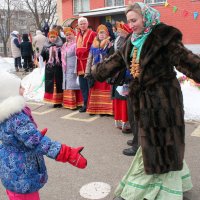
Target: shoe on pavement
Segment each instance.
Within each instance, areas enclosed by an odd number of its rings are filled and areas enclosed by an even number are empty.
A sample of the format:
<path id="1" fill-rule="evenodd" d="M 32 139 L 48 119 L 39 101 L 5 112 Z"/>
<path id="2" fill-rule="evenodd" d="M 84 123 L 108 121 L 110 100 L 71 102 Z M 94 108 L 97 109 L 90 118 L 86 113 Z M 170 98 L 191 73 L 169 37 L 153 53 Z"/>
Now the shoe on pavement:
<path id="1" fill-rule="evenodd" d="M 130 129 L 122 129 L 122 133 L 127 134 L 133 133 L 132 132 L 132 130 Z"/>
<path id="2" fill-rule="evenodd" d="M 133 146 L 133 140 L 128 140 L 127 143 L 127 145 L 132 146 Z"/>
<path id="3" fill-rule="evenodd" d="M 54 104 L 53 107 L 56 108 L 61 108 L 62 106 L 62 104 Z"/>
<path id="4" fill-rule="evenodd" d="M 80 113 L 85 112 L 86 112 L 86 107 L 84 106 L 80 108 L 79 111 Z"/>
<path id="5" fill-rule="evenodd" d="M 130 147 L 132 148 L 125 149 L 123 150 L 123 154 L 129 156 L 135 156 L 136 153 L 138 149 L 138 148 L 135 144 L 135 146 Z"/>

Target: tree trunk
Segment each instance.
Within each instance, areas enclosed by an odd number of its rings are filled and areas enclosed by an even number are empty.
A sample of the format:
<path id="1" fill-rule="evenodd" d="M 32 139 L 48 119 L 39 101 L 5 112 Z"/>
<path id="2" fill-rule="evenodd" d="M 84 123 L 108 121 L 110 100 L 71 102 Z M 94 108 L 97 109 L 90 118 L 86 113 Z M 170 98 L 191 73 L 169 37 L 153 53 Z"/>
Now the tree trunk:
<path id="1" fill-rule="evenodd" d="M 8 56 L 7 49 L 7 43 L 5 42 L 3 42 L 4 55 L 6 58 Z"/>

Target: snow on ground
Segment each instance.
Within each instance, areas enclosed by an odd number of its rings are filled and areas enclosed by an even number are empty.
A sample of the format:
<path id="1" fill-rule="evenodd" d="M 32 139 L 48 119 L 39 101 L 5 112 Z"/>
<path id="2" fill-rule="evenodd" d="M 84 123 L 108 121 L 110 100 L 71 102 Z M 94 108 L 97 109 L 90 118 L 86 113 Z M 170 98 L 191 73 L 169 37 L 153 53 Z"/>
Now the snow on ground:
<path id="1" fill-rule="evenodd" d="M 29 74 L 25 76 L 22 80 L 22 85 L 25 89 L 24 94 L 24 96 L 27 100 L 32 101 L 42 102 L 43 101 L 44 93 L 44 68 L 36 68 Z"/>
<path id="2" fill-rule="evenodd" d="M 192 85 L 189 81 L 185 81 L 185 82 L 181 84 L 181 86 L 183 94 L 184 104 L 185 116 L 185 120 L 190 121 L 200 121 L 200 89 Z M 22 81 L 22 84 L 25 88 L 25 93 L 24 95 L 27 100 L 41 102 L 43 101 L 44 89 L 44 67 L 40 67 L 42 68 L 37 68 L 33 70 L 34 71 L 24 77 Z M 15 71 L 14 64 L 14 59 L 12 58 L 1 58 L 0 56 L 0 70 L 5 70 L 10 72 L 14 72 Z M 184 75 L 178 72 L 177 73 L 177 77 L 183 76 Z"/>
<path id="3" fill-rule="evenodd" d="M 10 57 L 4 58 L 0 57 L 0 70 L 6 71 L 13 72 L 15 71 L 14 64 L 14 59 L 12 58 L 8 58 Z"/>
<path id="4" fill-rule="evenodd" d="M 24 96 L 25 97 L 27 101 L 34 101 L 41 102 L 43 101 L 44 91 L 44 67 L 40 67 L 42 68 L 37 68 L 35 69 L 30 73 L 26 75 L 22 74 L 24 73 L 22 72 L 17 73 L 22 80 L 22 84 L 25 89 Z M 15 73 L 14 60 L 13 58 L 8 58 L 10 57 L 4 58 L 0 57 L 0 71 L 7 71 L 13 73 Z"/>

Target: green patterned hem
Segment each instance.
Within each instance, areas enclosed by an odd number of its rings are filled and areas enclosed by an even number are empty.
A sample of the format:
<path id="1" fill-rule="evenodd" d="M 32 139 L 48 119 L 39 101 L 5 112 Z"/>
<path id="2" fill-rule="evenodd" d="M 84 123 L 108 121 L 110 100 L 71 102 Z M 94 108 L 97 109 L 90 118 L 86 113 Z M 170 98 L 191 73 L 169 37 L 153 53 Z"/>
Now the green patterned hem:
<path id="1" fill-rule="evenodd" d="M 127 182 L 126 184 L 130 186 L 138 189 L 145 190 L 151 188 L 149 189 L 153 189 L 157 187 L 159 188 L 159 189 L 171 194 L 182 196 L 183 194 L 183 192 L 182 191 L 174 190 L 171 189 L 167 187 L 163 186 L 161 185 L 163 184 L 158 183 L 152 184 L 142 185 L 130 182 Z M 183 179 L 191 178 L 191 175 L 189 174 L 187 174 L 181 177 Z M 120 184 L 123 189 L 125 187 L 125 183 L 123 182 L 121 180 Z"/>
<path id="2" fill-rule="evenodd" d="M 145 190 L 150 188 L 153 189 L 156 187 L 157 187 L 161 190 L 162 190 L 171 194 L 178 195 L 180 196 L 183 195 L 183 192 L 175 190 L 173 190 L 169 188 L 162 186 L 162 184 L 156 183 L 155 184 L 141 185 L 129 182 L 127 182 L 127 185 L 131 186 L 135 188 Z M 120 182 L 121 186 L 123 187 L 126 185 L 122 182 Z"/>
<path id="3" fill-rule="evenodd" d="M 183 176 L 180 178 L 185 179 L 190 177 L 191 179 L 191 175 L 189 174 L 187 174 Z"/>
<path id="4" fill-rule="evenodd" d="M 145 174 L 143 162 L 141 149 L 139 148 L 137 153 L 127 173 L 122 179 L 118 185 L 114 193 L 116 197 L 121 197 L 127 200 L 139 200 L 143 199 L 154 200 L 183 200 L 183 192 L 190 190 L 193 186 L 192 185 L 190 172 L 185 161 L 184 162 L 182 171 L 171 171 L 167 173 L 163 174 L 155 174 L 149 175 Z"/>

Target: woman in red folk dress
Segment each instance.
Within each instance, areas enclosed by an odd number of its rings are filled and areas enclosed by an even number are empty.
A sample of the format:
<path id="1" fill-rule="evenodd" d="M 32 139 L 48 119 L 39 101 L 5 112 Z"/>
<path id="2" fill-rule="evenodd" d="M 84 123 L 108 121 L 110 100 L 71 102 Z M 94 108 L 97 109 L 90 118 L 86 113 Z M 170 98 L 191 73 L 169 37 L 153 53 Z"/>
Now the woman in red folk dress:
<path id="1" fill-rule="evenodd" d="M 111 93 L 113 101 L 114 116 L 115 124 L 116 127 L 123 130 L 121 131 L 124 133 L 130 133 L 132 132 L 130 126 L 128 117 L 127 102 L 127 96 L 125 95 L 121 95 L 118 89 L 119 87 L 123 87 L 122 84 L 116 83 L 114 79 L 116 78 L 110 78 L 112 86 L 112 93 Z M 129 34 L 133 31 L 128 27 L 128 25 L 121 22 L 116 22 L 116 26 L 118 35 L 119 36 L 115 39 L 114 44 L 112 47 L 112 53 L 116 52 L 118 49 L 122 47 L 128 34 Z M 124 81 L 123 85 L 125 83 Z M 113 84 L 112 82 L 113 80 Z"/>
<path id="2" fill-rule="evenodd" d="M 83 105 L 83 100 L 79 85 L 77 83 L 77 74 L 76 70 L 77 61 L 76 52 L 76 48 L 75 31 L 70 27 L 66 27 L 65 26 L 64 31 L 66 38 L 66 42 L 64 43 L 61 51 L 62 55 L 63 78 L 63 106 L 64 108 L 73 109 L 77 109 L 78 107 Z"/>
<path id="3" fill-rule="evenodd" d="M 94 80 L 91 75 L 91 69 L 92 65 L 96 64 L 102 61 L 108 54 L 110 43 L 109 39 L 110 39 L 107 27 L 104 25 L 99 25 L 97 29 L 97 35 L 93 42 L 92 47 L 91 45 L 90 52 L 88 58 L 86 67 L 85 76 L 88 80 L 90 88 L 88 100 L 87 111 L 90 114 L 113 115 L 113 106 L 110 94 L 111 92 L 111 86 L 106 82 L 105 81 L 101 83 L 97 81 L 94 81 Z"/>

